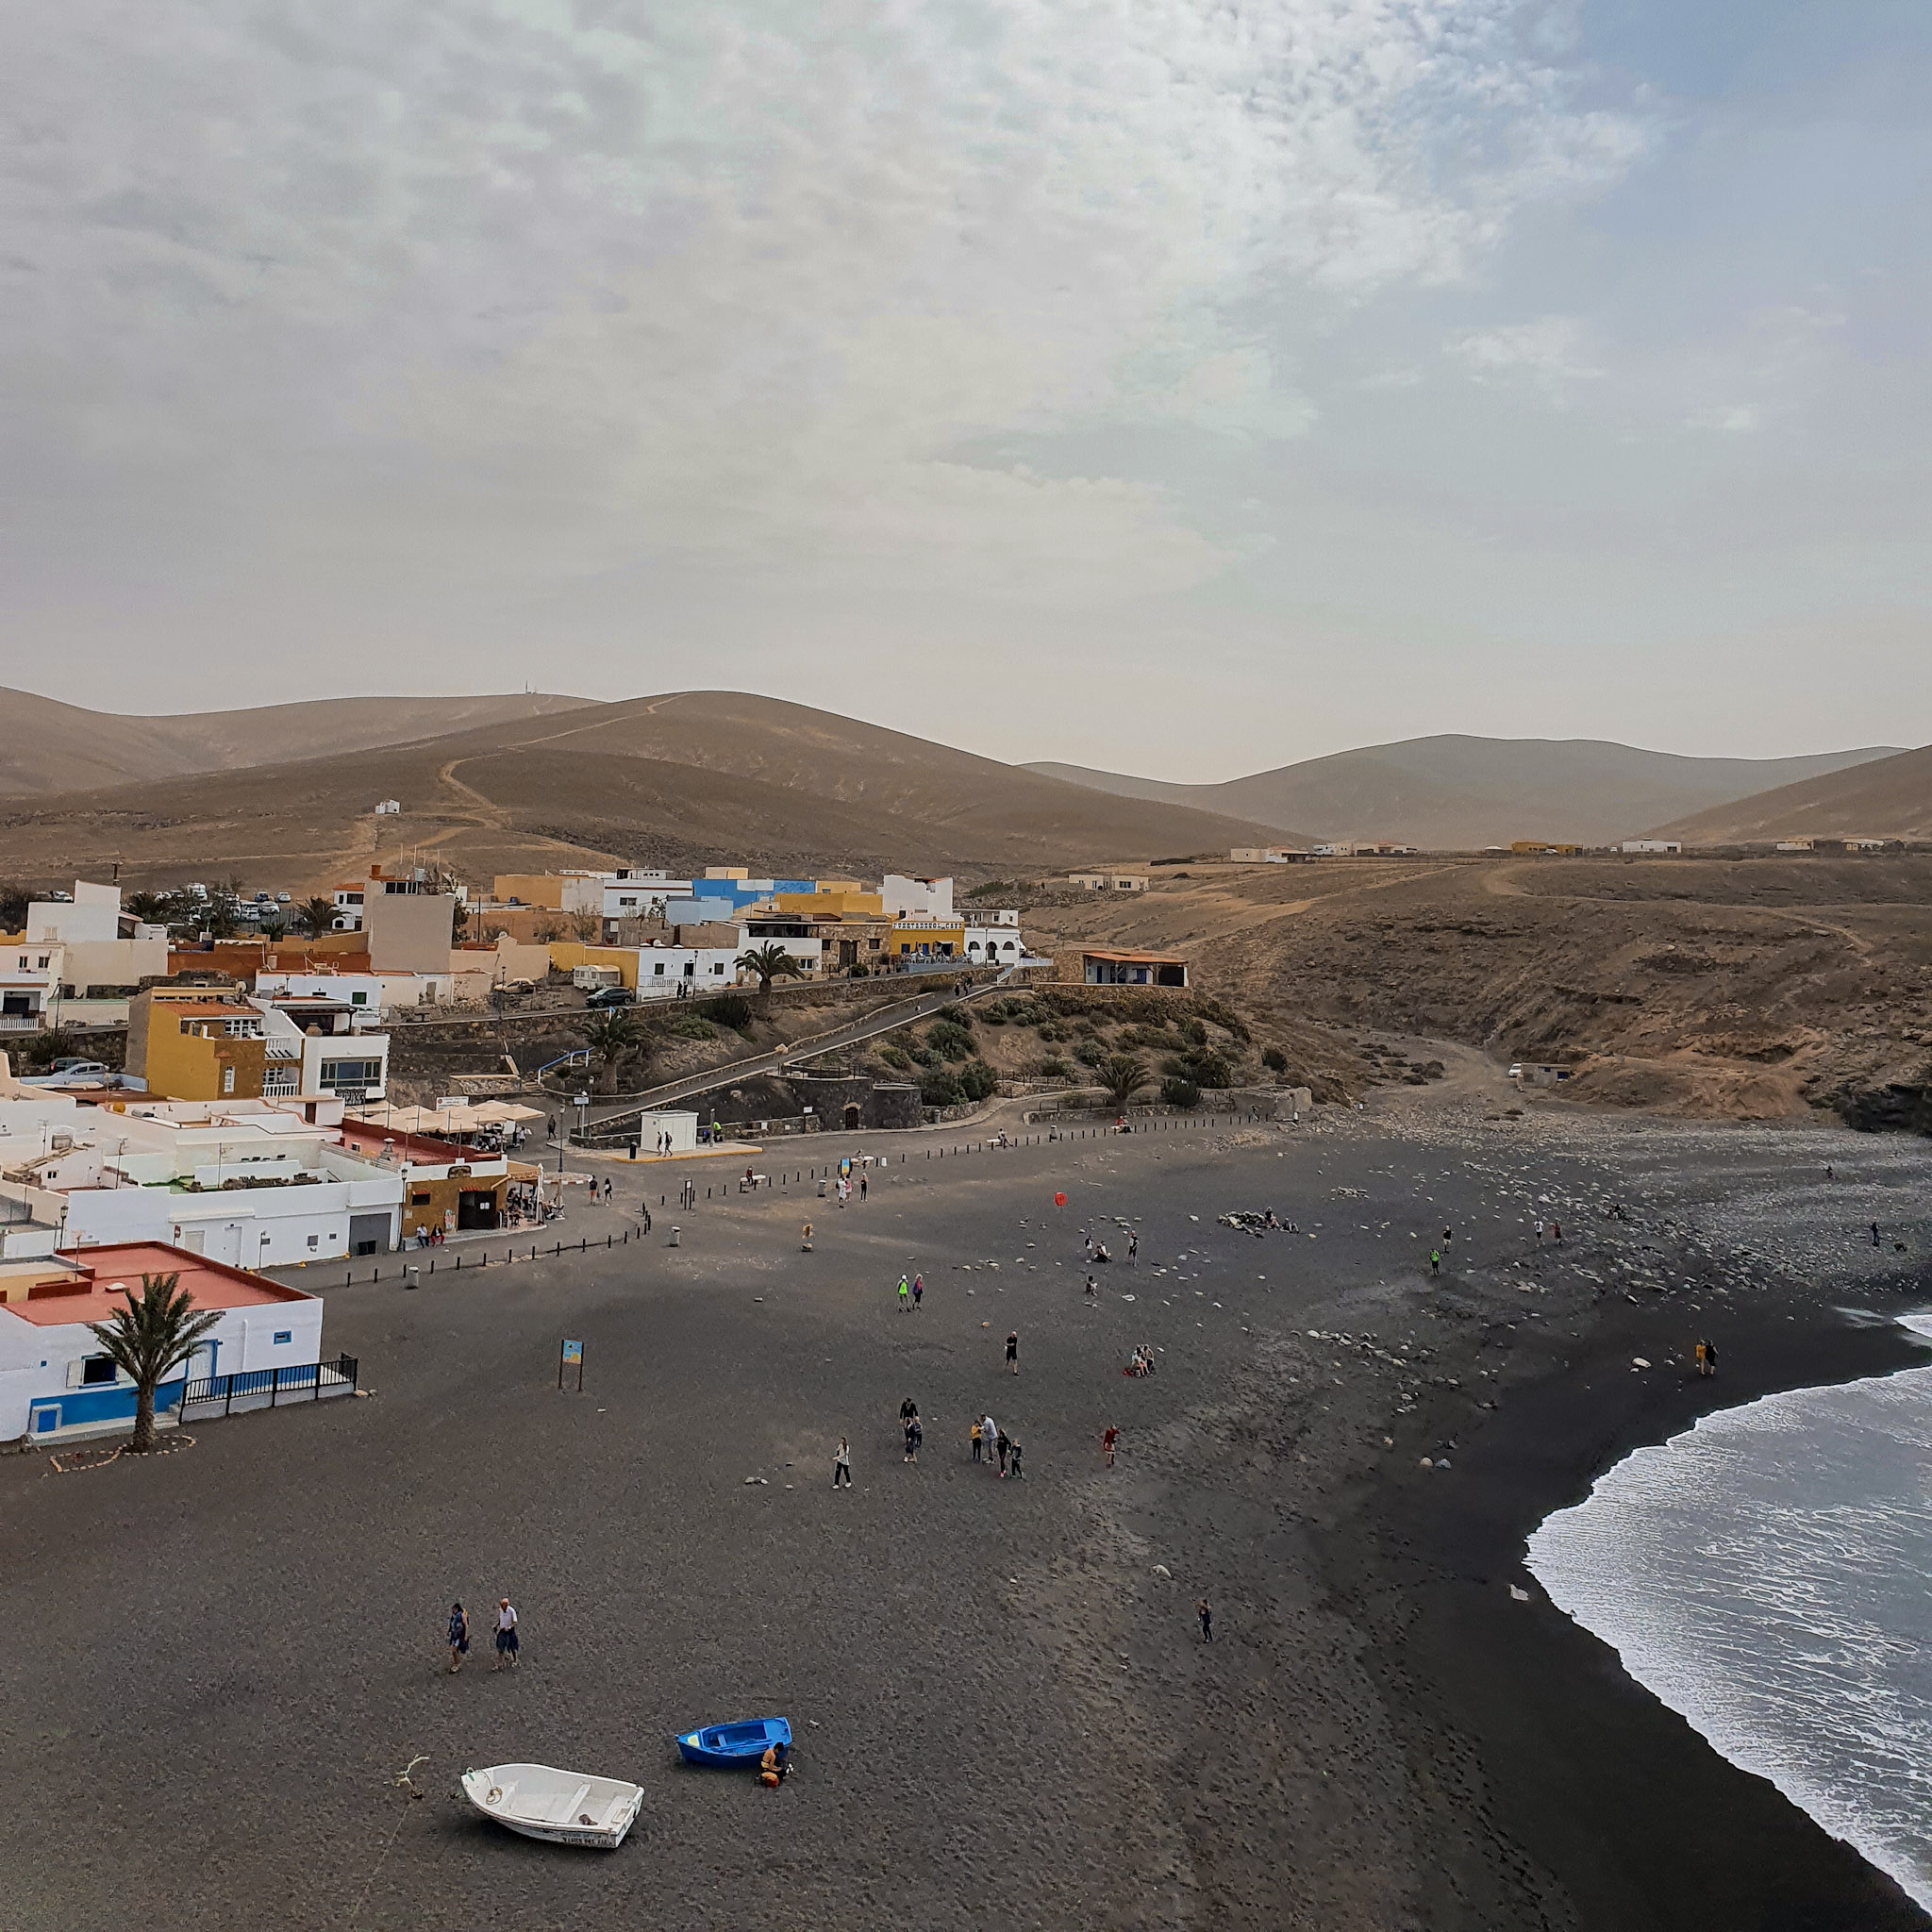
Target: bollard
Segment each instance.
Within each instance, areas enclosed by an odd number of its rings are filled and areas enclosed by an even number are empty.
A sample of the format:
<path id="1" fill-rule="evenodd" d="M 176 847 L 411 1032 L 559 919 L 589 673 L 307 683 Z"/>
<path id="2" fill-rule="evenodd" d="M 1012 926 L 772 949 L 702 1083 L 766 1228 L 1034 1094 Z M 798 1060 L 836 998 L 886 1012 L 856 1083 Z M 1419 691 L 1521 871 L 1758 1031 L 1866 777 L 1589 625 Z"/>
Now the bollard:
<path id="1" fill-rule="evenodd" d="M 675 1247 L 680 1246 L 681 1230 L 678 1225 L 674 1224 L 670 1231 L 669 1246 Z"/>
<path id="2" fill-rule="evenodd" d="M 403 1280 L 402 1285 L 405 1290 L 413 1290 L 420 1287 L 420 1268 L 412 1264 L 406 1264 L 403 1270 Z"/>

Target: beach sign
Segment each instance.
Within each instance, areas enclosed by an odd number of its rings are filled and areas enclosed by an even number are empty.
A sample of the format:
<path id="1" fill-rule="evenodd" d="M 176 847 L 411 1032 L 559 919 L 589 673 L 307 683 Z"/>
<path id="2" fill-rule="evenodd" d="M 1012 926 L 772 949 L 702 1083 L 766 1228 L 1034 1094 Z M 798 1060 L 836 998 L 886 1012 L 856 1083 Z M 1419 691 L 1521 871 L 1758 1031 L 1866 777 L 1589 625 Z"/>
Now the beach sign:
<path id="1" fill-rule="evenodd" d="M 581 1340 L 565 1339 L 561 1341 L 558 1384 L 559 1390 L 563 1389 L 566 1365 L 575 1365 L 576 1372 L 576 1391 L 581 1393 L 583 1386 L 583 1366 L 584 1345 Z"/>

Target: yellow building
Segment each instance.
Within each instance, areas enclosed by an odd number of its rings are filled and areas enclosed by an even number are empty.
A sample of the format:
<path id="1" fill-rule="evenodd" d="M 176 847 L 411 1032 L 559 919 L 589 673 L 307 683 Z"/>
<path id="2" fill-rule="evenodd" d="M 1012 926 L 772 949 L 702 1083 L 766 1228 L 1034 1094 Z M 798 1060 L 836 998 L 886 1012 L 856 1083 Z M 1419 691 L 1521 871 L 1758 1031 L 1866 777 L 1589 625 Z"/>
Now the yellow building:
<path id="1" fill-rule="evenodd" d="M 956 924 L 917 920 L 902 920 L 892 926 L 888 943 L 889 953 L 896 959 L 951 958 L 965 963 L 965 929 L 963 922 Z"/>
<path id="2" fill-rule="evenodd" d="M 829 919 L 876 919 L 883 916 L 883 900 L 881 892 L 861 891 L 856 883 L 836 882 L 836 889 L 822 882 L 814 893 L 774 893 L 772 902 L 781 911 L 813 920 Z"/>
<path id="3" fill-rule="evenodd" d="M 242 995 L 208 987 L 153 987 L 130 1001 L 126 1061 L 127 1072 L 142 1079 L 150 1095 L 187 1101 L 261 1097 L 267 1054 L 262 1014 Z"/>

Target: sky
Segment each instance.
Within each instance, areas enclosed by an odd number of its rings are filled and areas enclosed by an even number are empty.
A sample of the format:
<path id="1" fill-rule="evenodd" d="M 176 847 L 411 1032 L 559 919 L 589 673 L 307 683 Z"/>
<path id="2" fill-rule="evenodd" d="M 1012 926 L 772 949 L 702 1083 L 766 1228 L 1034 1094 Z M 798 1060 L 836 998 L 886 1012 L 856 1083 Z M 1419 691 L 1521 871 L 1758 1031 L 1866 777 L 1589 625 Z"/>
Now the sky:
<path id="1" fill-rule="evenodd" d="M 9 21 L 0 160 L 0 682 L 108 710 L 180 711 L 377 691 L 546 690 L 608 698 L 697 687 L 760 691 L 986 752 L 1205 781 L 1429 731 L 1616 739 L 1680 753 L 1763 756 L 1932 740 L 1932 8 L 1897 0 L 727 0 L 674 8 L 629 0 L 75 0 Z"/>

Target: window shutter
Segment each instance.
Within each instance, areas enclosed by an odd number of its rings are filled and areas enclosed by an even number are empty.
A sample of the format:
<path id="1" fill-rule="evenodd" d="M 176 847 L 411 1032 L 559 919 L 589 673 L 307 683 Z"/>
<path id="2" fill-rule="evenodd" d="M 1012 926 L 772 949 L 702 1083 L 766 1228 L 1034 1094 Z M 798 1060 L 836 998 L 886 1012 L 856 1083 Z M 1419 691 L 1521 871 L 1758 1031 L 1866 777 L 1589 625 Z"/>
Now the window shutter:
<path id="1" fill-rule="evenodd" d="M 69 1389 L 77 1389 L 83 1385 L 84 1362 L 83 1358 L 75 1358 L 67 1362 L 66 1369 L 65 1387 Z"/>

